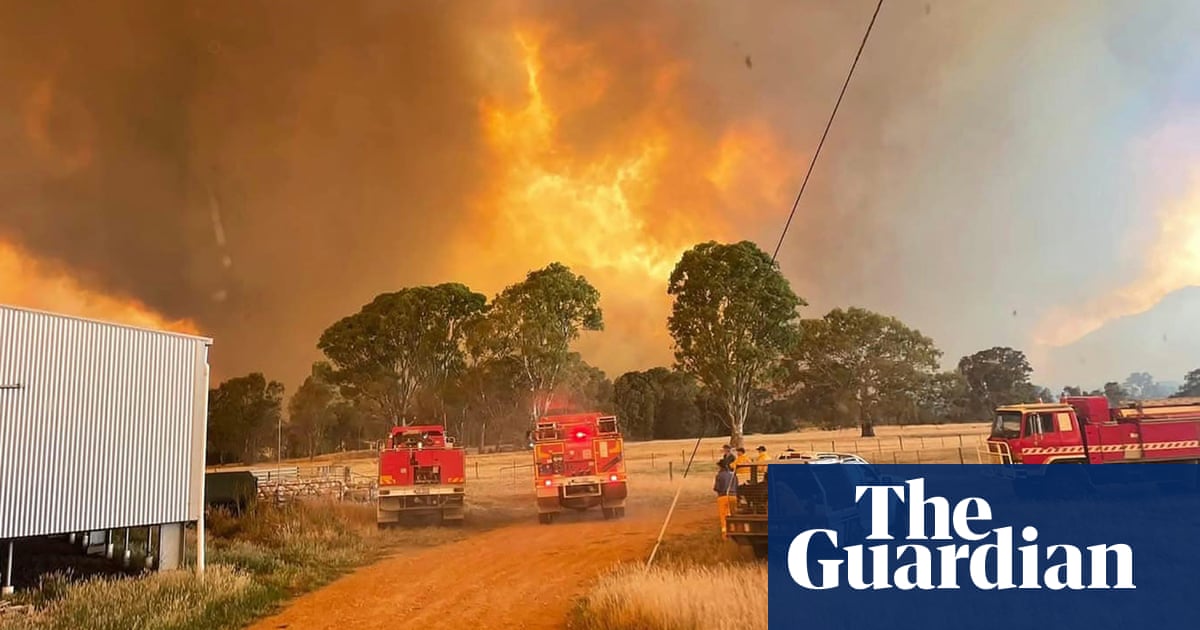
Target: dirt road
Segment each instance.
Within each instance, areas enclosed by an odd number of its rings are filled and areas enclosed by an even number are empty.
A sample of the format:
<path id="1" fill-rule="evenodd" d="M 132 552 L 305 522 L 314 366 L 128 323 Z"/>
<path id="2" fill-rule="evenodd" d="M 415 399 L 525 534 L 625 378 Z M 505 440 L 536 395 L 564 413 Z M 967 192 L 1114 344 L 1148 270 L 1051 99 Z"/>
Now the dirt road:
<path id="1" fill-rule="evenodd" d="M 618 562 L 644 559 L 652 549 L 666 509 L 631 509 L 627 518 L 616 521 L 604 521 L 594 512 L 550 525 L 517 524 L 471 535 L 466 540 L 385 560 L 348 575 L 322 589 L 298 598 L 279 614 L 251 626 L 252 630 L 378 630 L 397 628 L 507 628 L 550 629 L 563 628 L 574 601 L 595 578 Z M 672 520 L 670 532 L 694 528 L 715 520 L 714 507 L 680 504 Z"/>

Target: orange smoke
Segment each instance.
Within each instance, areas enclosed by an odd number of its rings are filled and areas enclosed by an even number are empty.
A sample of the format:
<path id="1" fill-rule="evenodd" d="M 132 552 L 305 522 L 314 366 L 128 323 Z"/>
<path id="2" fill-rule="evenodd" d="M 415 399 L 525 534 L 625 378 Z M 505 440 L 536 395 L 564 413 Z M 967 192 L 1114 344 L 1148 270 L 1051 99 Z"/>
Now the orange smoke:
<path id="1" fill-rule="evenodd" d="M 784 214 L 797 161 L 777 146 L 770 129 L 754 120 L 734 121 L 715 132 L 688 117 L 680 82 L 689 69 L 652 44 L 638 43 L 646 77 L 636 112 L 603 116 L 610 99 L 630 96 L 613 94 L 613 82 L 623 68 L 613 66 L 602 45 L 560 40 L 552 29 L 536 27 L 516 30 L 507 53 L 522 76 L 519 98 L 507 100 L 495 95 L 481 103 L 481 118 L 493 177 L 473 210 L 456 258 L 459 276 L 494 290 L 522 278 L 525 272 L 557 260 L 585 275 L 601 292 L 609 345 L 588 339 L 580 346 L 588 359 L 610 372 L 670 362 L 670 342 L 664 327 L 671 306 L 665 291 L 668 277 L 683 252 L 700 241 L 745 238 L 753 220 Z M 638 339 L 635 345 L 613 339 Z"/>
<path id="2" fill-rule="evenodd" d="M 64 95 L 58 94 L 54 79 L 46 78 L 36 84 L 24 102 L 24 130 L 30 146 L 45 166 L 60 175 L 71 174 L 90 166 L 93 156 L 90 119 L 87 111 L 77 102 Z"/>
<path id="3" fill-rule="evenodd" d="M 1054 311 L 1043 322 L 1035 335 L 1035 344 L 1053 347 L 1069 345 L 1115 319 L 1143 313 L 1151 309 L 1170 293 L 1183 288 L 1200 285 L 1200 174 L 1193 178 L 1191 190 L 1188 196 L 1162 210 L 1157 223 L 1157 233 L 1151 246 L 1144 250 L 1145 266 L 1136 280 L 1091 302 Z"/>
<path id="4" fill-rule="evenodd" d="M 190 320 L 171 320 L 152 310 L 135 300 L 106 295 L 86 288 L 77 280 L 65 272 L 38 260 L 14 245 L 0 240 L 0 303 L 27 308 L 139 327 L 189 334 L 198 334 L 198 327 Z"/>

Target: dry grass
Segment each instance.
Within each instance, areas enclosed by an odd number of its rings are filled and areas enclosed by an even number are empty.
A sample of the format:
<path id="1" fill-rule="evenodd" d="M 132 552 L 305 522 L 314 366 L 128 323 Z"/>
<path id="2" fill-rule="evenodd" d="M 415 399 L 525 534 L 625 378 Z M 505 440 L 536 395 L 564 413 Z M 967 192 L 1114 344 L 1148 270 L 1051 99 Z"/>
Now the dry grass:
<path id="1" fill-rule="evenodd" d="M 584 598 L 571 627 L 583 630 L 753 630 L 767 628 L 767 570 L 765 566 L 753 564 L 726 564 L 711 567 L 696 565 L 684 568 L 655 567 L 647 572 L 636 566 L 627 566 L 605 577 Z"/>
<path id="2" fill-rule="evenodd" d="M 38 588 L 20 594 L 21 602 L 35 605 L 36 613 L 26 616 L 14 616 L 0 621 L 0 627 L 24 630 L 76 629 L 239 629 L 289 598 L 324 585 L 341 574 L 388 554 L 450 542 L 466 535 L 463 531 L 440 528 L 420 528 L 378 531 L 373 505 L 316 501 L 280 506 L 260 503 L 240 519 L 218 509 L 208 518 L 208 566 L 203 578 L 187 570 L 128 579 L 98 579 L 76 582 L 63 575 L 46 576 Z"/>
<path id="3" fill-rule="evenodd" d="M 599 580 L 577 604 L 569 626 L 572 630 L 625 629 L 667 630 L 726 629 L 754 630 L 767 627 L 767 568 L 742 547 L 722 540 L 714 528 L 680 532 L 665 538 L 651 570 L 645 572 L 643 563 L 623 565 Z"/>
<path id="4" fill-rule="evenodd" d="M 61 576 L 47 576 L 35 602 L 39 607 L 33 614 L 8 616 L 0 625 L 10 630 L 128 630 L 203 629 L 236 626 L 244 616 L 239 612 L 252 602 L 265 602 L 268 597 L 267 588 L 255 582 L 252 574 L 216 565 L 201 578 L 190 572 L 162 573 L 139 579 L 108 579 L 96 578 L 66 586 Z"/>

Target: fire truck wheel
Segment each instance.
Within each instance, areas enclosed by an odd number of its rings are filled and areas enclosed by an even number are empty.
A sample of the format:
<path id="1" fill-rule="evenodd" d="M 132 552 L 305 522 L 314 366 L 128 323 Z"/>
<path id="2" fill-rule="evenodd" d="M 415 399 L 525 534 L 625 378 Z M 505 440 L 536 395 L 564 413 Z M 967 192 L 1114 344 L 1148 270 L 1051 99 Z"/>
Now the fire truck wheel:
<path id="1" fill-rule="evenodd" d="M 554 513 L 539 513 L 538 517 L 539 523 L 547 525 L 553 523 L 555 515 Z"/>
<path id="2" fill-rule="evenodd" d="M 603 517 L 607 520 L 615 518 L 615 508 L 610 508 L 606 507 L 602 509 Z"/>
<path id="3" fill-rule="evenodd" d="M 752 547 L 754 555 L 757 559 L 766 559 L 768 556 L 768 545 L 766 541 L 757 541 L 752 543 Z"/>

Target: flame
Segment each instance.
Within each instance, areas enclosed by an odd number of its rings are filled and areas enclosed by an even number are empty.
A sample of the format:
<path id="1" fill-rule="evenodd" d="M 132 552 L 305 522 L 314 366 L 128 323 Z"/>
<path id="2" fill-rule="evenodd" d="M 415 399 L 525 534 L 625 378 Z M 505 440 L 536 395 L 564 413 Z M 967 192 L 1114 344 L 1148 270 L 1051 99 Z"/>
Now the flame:
<path id="1" fill-rule="evenodd" d="M 535 26 L 515 29 L 511 41 L 512 64 L 520 73 L 520 97 L 506 101 L 495 93 L 481 103 L 480 118 L 493 170 L 486 192 L 478 198 L 458 256 L 460 276 L 497 287 L 519 280 L 525 272 L 557 260 L 582 273 L 600 290 L 610 337 L 636 338 L 642 357 L 632 357 L 627 345 L 619 358 L 604 359 L 619 344 L 580 349 L 607 369 L 639 367 L 668 359 L 669 340 L 663 325 L 670 308 L 666 282 L 682 253 L 700 241 L 745 238 L 748 220 L 785 214 L 797 160 L 777 145 L 769 127 L 755 121 L 734 121 L 715 133 L 689 118 L 680 84 L 688 74 L 687 65 L 671 59 L 652 42 L 634 42 L 647 69 L 637 109 L 630 115 L 597 116 L 615 96 L 614 79 L 623 68 L 613 67 L 604 45 L 559 39 L 551 28 Z"/>
<path id="2" fill-rule="evenodd" d="M 566 255 L 591 268 L 666 277 L 681 251 L 677 246 L 652 239 L 640 210 L 644 205 L 647 185 L 665 155 L 666 143 L 663 130 L 652 129 L 624 155 L 611 156 L 592 162 L 575 163 L 557 154 L 556 130 L 559 119 L 547 104 L 541 85 L 540 43 L 528 32 L 514 35 L 523 54 L 523 66 L 528 79 L 528 97 L 525 105 L 512 111 L 486 104 L 483 109 L 483 124 L 487 140 L 503 166 L 498 191 L 486 199 L 487 206 L 501 209 L 497 217 L 506 241 L 540 250 L 553 257 Z M 592 83 L 592 94 L 584 100 L 596 99 L 600 84 Z"/>
<path id="3" fill-rule="evenodd" d="M 1150 310 L 1169 294 L 1183 288 L 1200 285 L 1200 174 L 1193 177 L 1190 193 L 1183 199 L 1164 208 L 1159 217 L 1157 233 L 1151 246 L 1145 249 L 1146 264 L 1137 280 L 1091 302 L 1079 306 L 1053 311 L 1042 323 L 1035 335 L 1035 344 L 1057 348 L 1068 345 L 1097 330 L 1110 321 L 1122 317 L 1140 314 Z"/>
<path id="4" fill-rule="evenodd" d="M 79 281 L 68 274 L 36 259 L 13 244 L 0 240 L 0 303 L 145 328 L 189 334 L 198 334 L 198 327 L 189 320 L 171 320 L 135 300 L 107 295 L 85 288 Z"/>

